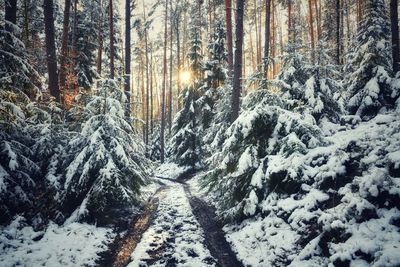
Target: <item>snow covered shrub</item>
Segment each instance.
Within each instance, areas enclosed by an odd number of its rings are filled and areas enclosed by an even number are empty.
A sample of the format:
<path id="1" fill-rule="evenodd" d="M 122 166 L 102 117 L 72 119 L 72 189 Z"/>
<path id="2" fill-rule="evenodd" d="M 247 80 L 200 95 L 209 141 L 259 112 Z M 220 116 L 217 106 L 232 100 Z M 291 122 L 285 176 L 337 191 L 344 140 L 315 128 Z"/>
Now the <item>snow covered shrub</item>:
<path id="1" fill-rule="evenodd" d="M 150 145 L 148 155 L 151 160 L 156 162 L 160 162 L 161 158 L 161 128 L 159 122 L 158 124 L 157 122 L 152 131 L 154 132 L 150 133 Z"/>
<path id="2" fill-rule="evenodd" d="M 140 186 L 148 183 L 150 164 L 144 157 L 144 147 L 141 140 L 135 134 L 131 126 L 125 121 L 123 103 L 127 100 L 124 92 L 119 90 L 114 80 L 102 80 L 100 86 L 86 106 L 86 112 L 92 116 L 83 124 L 80 134 L 70 141 L 66 148 L 64 163 L 59 166 L 65 171 L 63 177 L 63 191 L 60 202 L 65 216 L 71 216 L 68 221 L 80 220 L 105 224 L 115 221 L 128 210 L 137 208 L 141 200 L 140 195 Z"/>
<path id="3" fill-rule="evenodd" d="M 384 107 L 391 108 L 394 104 L 400 93 L 398 88 L 394 88 L 391 84 L 393 75 L 392 66 L 390 35 L 390 27 L 386 7 L 383 0 L 367 0 L 365 16 L 359 28 L 354 49 L 355 52 L 350 56 L 350 60 L 347 65 L 345 71 L 349 73 L 345 81 L 348 93 L 348 100 L 347 109 L 351 114 L 360 116 L 363 120 L 367 120 L 377 115 L 380 109 Z"/>
<path id="4" fill-rule="evenodd" d="M 271 155 L 278 155 L 283 159 L 292 158 L 298 155 L 305 154 L 308 150 L 324 143 L 321 132 L 315 124 L 314 119 L 285 110 L 278 106 L 281 102 L 277 95 L 265 93 L 264 100 L 257 104 L 246 104 L 250 109 L 243 111 L 239 118 L 229 127 L 226 134 L 227 138 L 224 143 L 221 153 L 215 155 L 215 159 L 210 160 L 215 164 L 213 169 L 206 177 L 204 182 L 216 195 L 218 210 L 226 220 L 241 219 L 259 212 L 258 203 L 267 195 L 272 192 L 291 193 L 297 192 L 301 185 L 297 179 L 302 174 L 289 169 L 281 169 L 278 161 L 269 159 Z M 270 173 L 267 178 L 263 175 L 268 168 Z"/>
<path id="5" fill-rule="evenodd" d="M 186 91 L 182 110 L 178 112 L 174 121 L 172 129 L 172 136 L 169 142 L 167 154 L 170 161 L 174 162 L 181 166 L 186 166 L 193 170 L 201 166 L 199 161 L 200 155 L 200 139 L 195 110 L 197 110 L 195 99 L 196 93 L 194 89 L 195 85 L 191 85 Z"/>

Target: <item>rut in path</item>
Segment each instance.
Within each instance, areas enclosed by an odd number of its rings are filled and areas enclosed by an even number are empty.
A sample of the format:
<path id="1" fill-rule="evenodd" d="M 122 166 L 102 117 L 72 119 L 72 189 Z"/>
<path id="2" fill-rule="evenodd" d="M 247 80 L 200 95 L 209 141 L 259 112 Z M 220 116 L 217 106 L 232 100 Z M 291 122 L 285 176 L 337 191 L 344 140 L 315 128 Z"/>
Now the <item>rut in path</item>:
<path id="1" fill-rule="evenodd" d="M 222 230 L 222 225 L 217 219 L 215 209 L 203 200 L 197 197 L 193 196 L 190 191 L 189 186 L 185 183 L 185 190 L 187 195 L 194 214 L 197 219 L 202 227 L 206 236 L 206 244 L 212 255 L 218 261 L 217 266 L 226 267 L 240 267 L 244 265 L 238 261 L 235 254 L 232 250 L 228 242 L 226 241 L 224 233 Z"/>

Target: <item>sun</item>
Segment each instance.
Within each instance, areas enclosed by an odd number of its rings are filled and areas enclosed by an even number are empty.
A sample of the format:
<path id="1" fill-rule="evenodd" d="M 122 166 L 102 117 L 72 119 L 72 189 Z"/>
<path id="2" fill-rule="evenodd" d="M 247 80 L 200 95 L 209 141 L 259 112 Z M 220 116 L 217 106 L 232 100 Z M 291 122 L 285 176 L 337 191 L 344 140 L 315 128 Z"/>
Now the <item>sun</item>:
<path id="1" fill-rule="evenodd" d="M 186 85 L 191 83 L 192 77 L 190 76 L 192 76 L 190 71 L 181 71 L 179 75 L 181 83 Z"/>

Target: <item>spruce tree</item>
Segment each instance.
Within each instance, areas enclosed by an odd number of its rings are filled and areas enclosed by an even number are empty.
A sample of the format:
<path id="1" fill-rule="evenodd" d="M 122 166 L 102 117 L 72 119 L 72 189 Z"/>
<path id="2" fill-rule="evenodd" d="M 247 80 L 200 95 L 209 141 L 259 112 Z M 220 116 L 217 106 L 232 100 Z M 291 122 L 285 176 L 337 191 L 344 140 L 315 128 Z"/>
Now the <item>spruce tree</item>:
<path id="1" fill-rule="evenodd" d="M 390 25 L 386 7 L 383 0 L 367 0 L 364 6 L 364 18 L 361 23 L 356 37 L 354 51 L 346 67 L 345 72 L 350 72 L 346 79 L 346 85 L 348 96 L 347 109 L 350 114 L 359 116 L 364 120 L 368 120 L 376 116 L 382 108 L 392 108 L 399 95 L 399 91 L 391 85 L 393 76 L 390 38 Z"/>
<path id="2" fill-rule="evenodd" d="M 66 150 L 64 162 L 60 166 L 60 170 L 65 170 L 63 176 L 63 192 L 60 203 L 65 217 L 71 216 L 69 221 L 79 220 L 105 224 L 112 223 L 121 218 L 127 211 L 138 208 L 141 202 L 140 186 L 148 183 L 150 164 L 144 157 L 144 146 L 142 142 L 135 134 L 132 128 L 125 120 L 124 105 L 126 97 L 123 91 L 119 90 L 115 81 L 106 79 L 100 82 L 100 86 L 93 96 L 91 96 L 85 108 L 89 118 L 83 125 L 79 135 L 68 143 Z"/>

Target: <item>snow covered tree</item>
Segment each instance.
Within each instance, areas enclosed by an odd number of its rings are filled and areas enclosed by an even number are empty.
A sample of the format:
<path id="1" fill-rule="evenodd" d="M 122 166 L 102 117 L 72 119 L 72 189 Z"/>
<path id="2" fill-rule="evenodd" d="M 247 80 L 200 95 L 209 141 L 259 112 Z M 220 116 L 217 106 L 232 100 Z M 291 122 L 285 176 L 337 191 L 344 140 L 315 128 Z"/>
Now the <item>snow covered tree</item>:
<path id="1" fill-rule="evenodd" d="M 190 49 L 187 55 L 190 63 L 190 70 L 191 70 L 194 81 L 194 82 L 198 81 L 197 82 L 203 78 L 203 63 L 202 61 L 203 57 L 201 53 L 201 38 L 200 34 L 199 29 L 194 26 L 191 30 L 190 35 L 191 38 L 190 43 Z"/>
<path id="2" fill-rule="evenodd" d="M 348 99 L 347 108 L 350 114 L 356 115 L 360 116 L 363 120 L 368 120 L 376 116 L 380 109 L 385 108 L 392 108 L 399 95 L 399 90 L 391 85 L 393 73 L 392 72 L 392 64 L 390 36 L 390 25 L 386 7 L 383 0 L 368 0 L 364 5 L 364 17 L 361 23 L 356 37 L 354 51 L 346 67 L 345 72 L 350 72 L 346 79 L 346 86 L 348 93 Z"/>
<path id="3" fill-rule="evenodd" d="M 81 220 L 103 224 L 115 222 L 127 211 L 137 209 L 141 201 L 140 194 L 140 186 L 148 183 L 150 164 L 144 157 L 144 148 L 141 140 L 137 137 L 129 124 L 125 121 L 124 108 L 126 97 L 123 91 L 119 90 L 114 80 L 102 80 L 100 86 L 86 106 L 86 110 L 91 116 L 83 125 L 80 134 L 69 142 L 64 155 L 64 163 L 59 166 L 65 171 L 63 177 L 63 193 L 61 199 L 62 210 L 65 216 L 70 216 L 69 221 Z"/>
<path id="4" fill-rule="evenodd" d="M 224 81 L 226 77 L 225 62 L 226 64 L 227 56 L 224 45 L 225 41 L 225 29 L 221 21 L 218 21 L 215 26 L 214 31 L 211 36 L 210 42 L 208 46 L 209 52 L 211 54 L 211 58 L 205 64 L 204 68 L 206 71 L 206 78 L 207 86 L 215 88 L 219 87 Z"/>
<path id="5" fill-rule="evenodd" d="M 21 30 L 18 26 L 8 21 L 5 23 L 0 23 L 0 89 L 7 90 L 20 91 L 30 97 L 34 96 L 38 93 L 39 75 L 29 62 L 24 43 L 20 40 Z M 4 14 L 0 14 L 1 18 Z"/>
<path id="6" fill-rule="evenodd" d="M 192 85 L 186 89 L 182 110 L 178 112 L 174 121 L 172 129 L 172 136 L 169 143 L 167 153 L 169 160 L 174 162 L 181 166 L 186 166 L 192 170 L 200 167 L 199 159 L 200 157 L 200 137 L 198 131 L 198 127 L 196 119 L 196 111 L 197 109 L 195 101 L 196 94 L 194 85 Z"/>
<path id="7" fill-rule="evenodd" d="M 322 133 L 309 115 L 301 115 L 282 109 L 283 104 L 278 95 L 272 94 L 264 90 L 260 90 L 248 96 L 243 105 L 245 109 L 239 117 L 228 129 L 221 153 L 216 153 L 210 161 L 214 163 L 211 170 L 205 177 L 203 181 L 213 194 L 217 203 L 217 209 L 224 219 L 229 220 L 241 219 L 256 214 L 260 200 L 270 193 L 276 191 L 289 194 L 299 190 L 300 184 L 289 170 L 279 168 L 278 162 L 268 160 L 273 155 L 278 155 L 282 158 L 288 158 L 304 154 L 310 149 L 323 144 Z M 268 167 L 274 167 L 270 174 L 266 176 L 265 172 Z"/>

